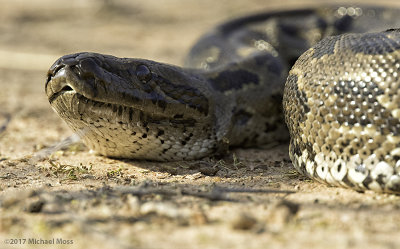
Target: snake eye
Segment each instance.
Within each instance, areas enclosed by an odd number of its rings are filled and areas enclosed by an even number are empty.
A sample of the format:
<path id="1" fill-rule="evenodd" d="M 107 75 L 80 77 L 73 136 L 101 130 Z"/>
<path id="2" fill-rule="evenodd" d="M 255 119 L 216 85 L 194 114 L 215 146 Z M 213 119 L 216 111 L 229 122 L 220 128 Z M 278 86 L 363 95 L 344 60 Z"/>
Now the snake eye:
<path id="1" fill-rule="evenodd" d="M 147 66 L 143 65 L 138 65 L 136 69 L 136 75 L 139 80 L 145 83 L 152 79 L 152 75 L 150 70 Z"/>

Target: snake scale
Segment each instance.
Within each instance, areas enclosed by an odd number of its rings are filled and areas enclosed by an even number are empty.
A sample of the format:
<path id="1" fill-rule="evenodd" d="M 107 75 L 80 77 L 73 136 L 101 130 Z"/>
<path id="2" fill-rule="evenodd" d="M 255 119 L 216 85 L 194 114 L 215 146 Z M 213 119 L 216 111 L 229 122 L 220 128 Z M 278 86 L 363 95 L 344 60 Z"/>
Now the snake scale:
<path id="1" fill-rule="evenodd" d="M 49 69 L 45 89 L 51 106 L 72 129 L 80 133 L 87 146 L 105 156 L 163 161 L 193 160 L 225 152 L 229 146 L 252 146 L 290 139 L 289 155 L 296 169 L 307 176 L 327 184 L 351 188 L 358 191 L 371 190 L 379 192 L 400 193 L 400 29 L 399 9 L 359 6 L 334 6 L 311 9 L 282 11 L 258 14 L 232 20 L 218 26 L 201 37 L 191 50 L 185 60 L 185 68 L 143 59 L 119 58 L 113 56 L 86 52 L 66 55 L 57 60 Z"/>

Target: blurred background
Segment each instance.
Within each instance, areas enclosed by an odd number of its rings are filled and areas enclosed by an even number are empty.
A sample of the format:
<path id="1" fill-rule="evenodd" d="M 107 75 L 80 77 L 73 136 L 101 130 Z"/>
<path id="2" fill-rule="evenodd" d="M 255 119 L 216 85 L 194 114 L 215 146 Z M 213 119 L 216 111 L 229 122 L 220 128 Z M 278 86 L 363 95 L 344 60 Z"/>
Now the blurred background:
<path id="1" fill-rule="evenodd" d="M 93 51 L 127 57 L 146 57 L 173 63 L 180 64 L 185 53 L 200 35 L 217 24 L 230 18 L 257 12 L 279 9 L 298 8 L 314 5 L 338 2 L 323 0 L 288 0 L 284 1 L 274 0 L 216 0 L 148 0 L 144 1 L 132 0 L 74 0 L 64 1 L 38 0 L 33 1 L 17 0 L 0 0 L 0 68 L 34 70 L 46 70 L 56 58 L 62 55 L 79 51 Z M 398 4 L 396 0 L 390 1 L 379 1 L 379 4 Z M 376 3 L 376 1 L 351 1 L 362 3 Z M 338 1 L 340 3 L 350 3 L 350 1 Z"/>
<path id="2" fill-rule="evenodd" d="M 48 0 L 25 1 L 21 0 L 12 1 L 8 0 L 1 0 L 0 21 L 1 36 L 0 41 L 0 68 L 35 70 L 46 70 L 56 58 L 64 54 L 80 51 L 94 51 L 128 57 L 149 57 L 174 63 L 179 63 L 189 47 L 199 35 L 216 24 L 230 17 L 268 9 L 267 1 L 253 0 L 247 1 L 229 0 L 216 1 L 206 0 L 202 1 L 190 0 L 157 0 L 139 1 L 117 0 L 74 0 L 61 2 Z"/>

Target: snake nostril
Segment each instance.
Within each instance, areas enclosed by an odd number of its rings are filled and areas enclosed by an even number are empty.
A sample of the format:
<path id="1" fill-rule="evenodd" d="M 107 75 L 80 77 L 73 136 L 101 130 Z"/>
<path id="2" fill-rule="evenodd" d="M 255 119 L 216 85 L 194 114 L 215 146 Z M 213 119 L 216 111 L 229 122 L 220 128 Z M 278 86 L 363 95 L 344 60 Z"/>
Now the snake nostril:
<path id="1" fill-rule="evenodd" d="M 60 58 L 56 61 L 54 63 L 50 68 L 47 73 L 48 78 L 47 79 L 49 80 L 57 74 L 62 68 L 66 67 L 70 67 L 72 68 L 76 66 L 78 62 L 76 58 L 77 54 L 72 54 L 70 55 L 66 55 Z"/>
<path id="2" fill-rule="evenodd" d="M 58 64 L 53 68 L 48 71 L 48 76 L 52 77 L 52 76 L 56 75 L 59 70 L 65 67 L 65 65 L 60 63 L 61 64 Z"/>
<path id="3" fill-rule="evenodd" d="M 47 89 L 47 86 L 48 84 L 55 76 L 61 69 L 65 67 L 66 66 L 59 61 L 61 60 L 58 60 L 58 61 L 54 63 L 52 67 L 48 70 L 47 75 L 46 83 L 45 85 L 45 89 Z"/>

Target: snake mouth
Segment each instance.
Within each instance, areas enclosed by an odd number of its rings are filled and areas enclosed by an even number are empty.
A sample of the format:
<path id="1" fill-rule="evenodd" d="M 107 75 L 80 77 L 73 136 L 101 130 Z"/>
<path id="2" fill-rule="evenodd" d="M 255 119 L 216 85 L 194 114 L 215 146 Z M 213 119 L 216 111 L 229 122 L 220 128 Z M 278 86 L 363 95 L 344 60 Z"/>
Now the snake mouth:
<path id="1" fill-rule="evenodd" d="M 94 80 L 93 75 L 84 72 L 82 68 L 84 66 L 90 66 L 94 68 L 98 65 L 91 59 L 76 60 L 79 54 L 72 55 L 63 57 L 56 61 L 53 65 L 49 70 L 47 74 L 47 80 L 45 85 L 45 89 L 48 99 L 50 103 L 54 102 L 58 97 L 67 94 L 80 94 L 84 96 L 89 99 L 93 99 L 97 94 L 97 92 L 94 86 Z"/>
<path id="2" fill-rule="evenodd" d="M 63 68 L 59 70 L 53 75 L 48 77 L 48 79 L 46 83 L 46 94 L 47 92 L 49 102 L 51 103 L 55 100 L 60 96 L 64 94 L 75 94 L 77 93 L 73 86 L 67 81 L 65 68 Z"/>

